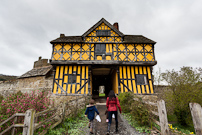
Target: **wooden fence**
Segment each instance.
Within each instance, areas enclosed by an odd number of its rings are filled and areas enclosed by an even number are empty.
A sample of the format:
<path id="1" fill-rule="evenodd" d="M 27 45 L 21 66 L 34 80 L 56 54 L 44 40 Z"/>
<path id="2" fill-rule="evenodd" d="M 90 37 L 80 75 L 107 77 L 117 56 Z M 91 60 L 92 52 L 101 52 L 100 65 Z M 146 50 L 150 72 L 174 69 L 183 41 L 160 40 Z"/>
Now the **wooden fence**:
<path id="1" fill-rule="evenodd" d="M 169 133 L 170 135 L 168 126 L 167 113 L 165 103 L 165 101 L 163 100 L 159 100 L 161 101 L 157 101 L 157 103 L 155 103 L 148 101 L 141 101 L 144 103 L 148 105 L 154 106 L 152 108 L 158 107 L 156 108 L 158 108 L 158 112 L 154 111 L 151 110 L 151 113 L 156 116 L 159 117 L 159 121 L 158 121 L 154 119 L 153 120 L 156 124 L 160 126 L 161 130 L 162 131 L 158 131 L 163 135 L 169 135 Z M 134 99 L 134 100 L 139 101 L 139 99 L 135 98 Z M 156 130 L 158 130 L 157 128 Z"/>
<path id="2" fill-rule="evenodd" d="M 48 122 L 52 122 L 44 131 L 39 134 L 39 135 L 43 135 L 47 133 L 48 129 L 51 129 L 55 127 L 61 123 L 65 118 L 71 114 L 73 114 L 76 116 L 78 110 L 79 104 L 79 103 L 84 105 L 83 108 L 88 102 L 90 97 L 88 96 L 82 96 L 82 97 L 71 100 L 56 107 L 45 110 L 41 112 L 35 113 L 35 110 L 33 109 L 28 110 L 24 113 L 17 113 L 13 115 L 6 120 L 1 123 L 0 122 L 0 126 L 1 126 L 13 119 L 13 124 L 0 133 L 0 135 L 2 135 L 9 131 L 11 131 L 11 135 L 14 135 L 15 133 L 15 128 L 20 127 L 24 128 L 23 129 L 23 131 L 22 135 L 33 135 L 36 130 L 41 127 L 46 123 Z M 17 121 L 17 117 L 19 116 L 23 116 L 24 118 L 24 124 L 15 124 Z M 53 113 L 53 115 L 46 119 L 42 121 L 38 122 L 38 118 L 40 117 L 44 117 L 51 113 L 52 111 Z M 85 100 L 80 103 L 79 100 L 81 100 L 81 99 Z M 73 107 L 71 107 L 72 105 L 73 103 Z"/>
<path id="3" fill-rule="evenodd" d="M 202 135 L 202 109 L 200 104 L 196 103 L 189 103 L 189 105 L 191 112 L 193 122 L 195 130 L 196 135 Z"/>

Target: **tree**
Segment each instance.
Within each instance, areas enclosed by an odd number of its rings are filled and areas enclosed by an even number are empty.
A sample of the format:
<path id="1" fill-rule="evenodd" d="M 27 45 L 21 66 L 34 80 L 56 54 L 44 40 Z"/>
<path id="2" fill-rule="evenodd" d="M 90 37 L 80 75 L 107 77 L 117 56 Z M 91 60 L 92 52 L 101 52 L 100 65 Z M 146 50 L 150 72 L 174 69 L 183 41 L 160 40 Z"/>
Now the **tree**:
<path id="1" fill-rule="evenodd" d="M 190 125 L 191 122 L 192 124 L 191 116 L 189 108 L 189 104 L 190 102 L 194 102 L 198 103 L 202 105 L 202 101 L 201 99 L 202 95 L 202 91 L 201 72 L 201 68 L 197 68 L 193 69 L 192 67 L 182 67 L 179 72 L 174 70 L 168 71 L 168 70 L 164 73 L 162 73 L 162 76 L 164 80 L 168 83 L 172 92 L 167 93 L 168 95 L 166 96 L 171 97 L 173 98 L 170 100 L 174 106 L 174 112 L 177 117 L 178 121 L 181 125 Z"/>
<path id="2" fill-rule="evenodd" d="M 161 68 L 159 66 L 157 71 L 154 71 L 154 76 L 153 74 L 154 82 L 156 85 L 160 85 L 163 80 L 162 75 Z"/>

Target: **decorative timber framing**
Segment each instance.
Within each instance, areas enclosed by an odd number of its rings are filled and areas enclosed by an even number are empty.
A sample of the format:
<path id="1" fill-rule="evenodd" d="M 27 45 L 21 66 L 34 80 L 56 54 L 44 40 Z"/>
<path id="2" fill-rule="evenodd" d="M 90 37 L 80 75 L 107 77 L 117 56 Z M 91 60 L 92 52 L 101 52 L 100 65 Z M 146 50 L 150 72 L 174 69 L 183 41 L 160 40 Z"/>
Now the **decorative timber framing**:
<path id="1" fill-rule="evenodd" d="M 119 31 L 117 22 L 116 25 L 112 25 L 106 20 L 103 18 L 95 24 L 82 35 L 80 36 L 66 36 L 62 33 L 60 37 L 50 42 L 52 44 L 53 48 L 51 60 L 51 64 L 55 68 L 55 72 L 53 88 L 53 93 L 56 94 L 93 94 L 92 92 L 94 91 L 92 78 L 93 76 L 93 71 L 92 66 L 98 69 L 102 67 L 109 69 L 110 73 L 104 72 L 103 71 L 103 75 L 110 77 L 114 77 L 112 79 L 116 85 L 112 84 L 113 88 L 116 89 L 116 94 L 130 91 L 135 93 L 133 94 L 153 94 L 154 92 L 152 76 L 152 66 L 156 65 L 157 61 L 155 60 L 154 47 L 156 42 L 148 38 L 141 35 L 126 35 Z M 68 80 L 73 72 L 76 72 L 76 83 L 72 83 L 70 84 Z M 144 76 L 145 83 L 137 84 L 138 75 L 140 75 L 140 79 L 142 79 L 141 76 Z M 114 73 L 113 66 L 117 67 L 115 76 Z"/>

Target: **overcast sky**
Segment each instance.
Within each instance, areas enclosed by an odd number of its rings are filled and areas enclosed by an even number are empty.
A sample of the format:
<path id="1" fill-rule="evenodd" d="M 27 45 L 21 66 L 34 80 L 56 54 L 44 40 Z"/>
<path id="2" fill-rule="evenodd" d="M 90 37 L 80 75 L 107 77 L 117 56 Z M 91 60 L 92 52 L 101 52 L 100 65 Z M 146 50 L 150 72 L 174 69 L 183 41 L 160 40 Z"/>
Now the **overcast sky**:
<path id="1" fill-rule="evenodd" d="M 0 0 L 0 74 L 13 75 L 19 76 L 32 69 L 34 61 L 37 61 L 39 56 L 49 59 L 51 58 L 52 48 L 50 41 L 59 37 L 60 33 L 63 33 L 67 36 L 80 36 L 101 19 L 104 18 L 113 25 L 114 21 L 119 23 L 119 29 L 123 34 L 143 35 L 157 42 L 155 45 L 155 55 L 157 62 L 155 69 L 161 68 L 162 71 L 174 69 L 178 70 L 183 66 L 202 67 L 202 57 L 201 53 L 202 49 L 202 0 L 171 0 L 167 1 L 163 0 L 70 0 Z"/>

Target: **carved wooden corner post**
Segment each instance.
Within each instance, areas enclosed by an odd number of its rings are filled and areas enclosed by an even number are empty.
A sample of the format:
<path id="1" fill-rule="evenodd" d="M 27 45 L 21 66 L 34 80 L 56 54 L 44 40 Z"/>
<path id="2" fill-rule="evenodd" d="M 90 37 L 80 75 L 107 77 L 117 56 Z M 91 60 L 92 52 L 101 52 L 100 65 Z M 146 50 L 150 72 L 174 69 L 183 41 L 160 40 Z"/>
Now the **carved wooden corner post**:
<path id="1" fill-rule="evenodd" d="M 34 124 L 35 110 L 34 109 L 30 109 L 25 112 L 24 124 L 23 131 L 23 135 L 33 135 L 34 131 Z"/>
<path id="2" fill-rule="evenodd" d="M 195 130 L 196 135 L 202 135 L 202 109 L 200 105 L 201 104 L 195 103 L 189 103 L 189 105 L 191 112 L 193 122 Z"/>
<path id="3" fill-rule="evenodd" d="M 161 101 L 157 101 L 159 116 L 161 130 L 161 134 L 164 135 L 170 135 L 168 125 L 167 114 L 165 105 L 165 101 L 163 100 L 159 100 Z"/>

